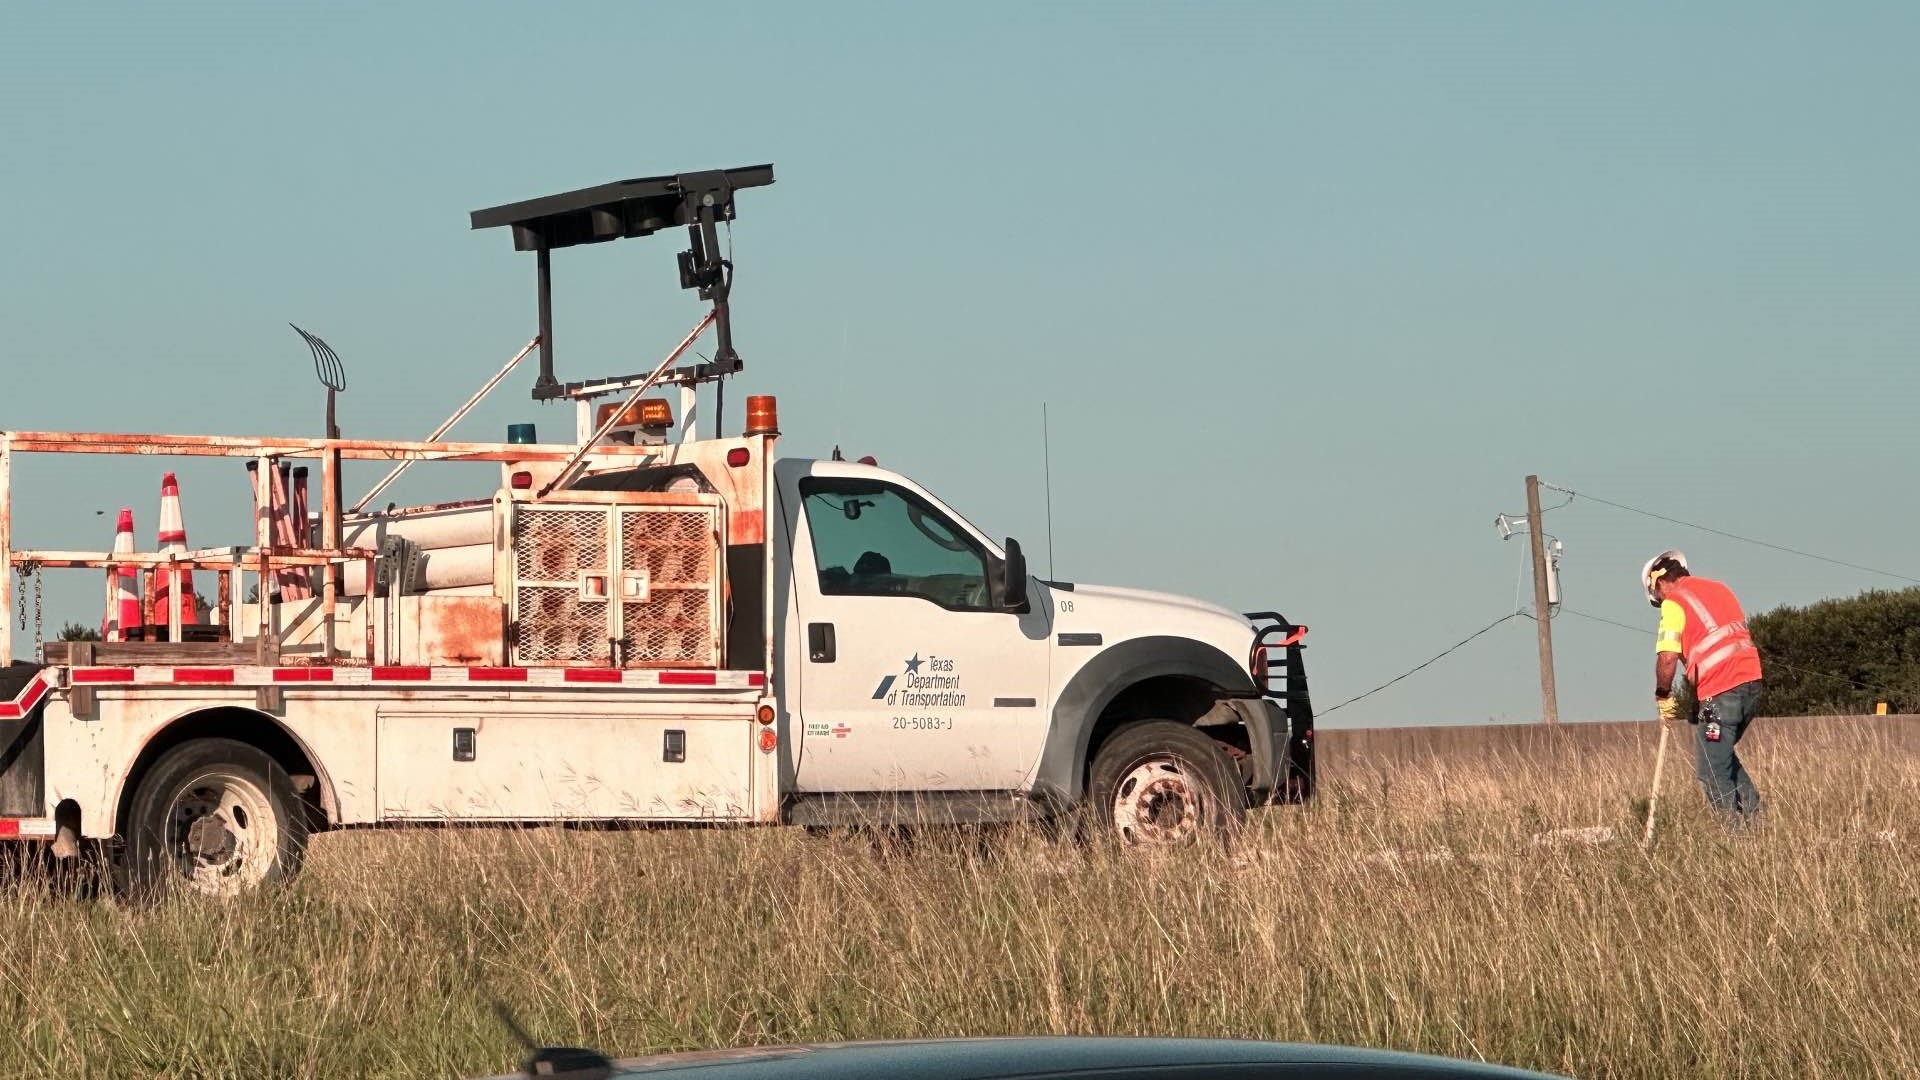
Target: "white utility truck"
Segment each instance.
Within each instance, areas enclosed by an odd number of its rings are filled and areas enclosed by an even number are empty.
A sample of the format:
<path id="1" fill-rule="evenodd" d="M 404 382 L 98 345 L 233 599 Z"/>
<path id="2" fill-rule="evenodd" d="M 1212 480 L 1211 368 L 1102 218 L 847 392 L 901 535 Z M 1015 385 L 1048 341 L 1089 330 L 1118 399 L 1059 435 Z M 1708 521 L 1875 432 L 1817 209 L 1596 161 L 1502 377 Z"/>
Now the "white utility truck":
<path id="1" fill-rule="evenodd" d="M 731 274 L 716 229 L 733 221 L 737 191 L 773 183 L 771 165 L 631 180 L 475 212 L 474 228 L 503 226 L 538 259 L 539 335 L 430 437 L 416 442 L 321 438 L 0 431 L 0 611 L 12 613 L 54 568 L 106 569 L 126 597 L 170 595 L 159 607 L 124 607 L 109 641 L 48 643 L 29 661 L 10 618 L 0 628 L 0 838 L 39 845 L 54 858 L 104 854 L 126 883 L 228 893 L 294 874 L 310 834 L 326 829 L 410 823 L 976 824 L 1070 814 L 1128 844 L 1171 844 L 1232 824 L 1249 806 L 1306 800 L 1313 790 L 1312 723 L 1298 627 L 1274 613 L 1247 616 L 1178 596 L 1033 578 L 1016 541 L 995 542 L 915 481 L 865 462 L 778 459 L 774 400 L 748 397 L 740 435 L 702 434 L 696 389 L 739 373 L 727 305 Z M 237 457 L 253 469 L 255 523 L 245 545 L 129 553 L 38 550 L 22 544 L 32 525 L 11 498 L 11 469 L 30 454 Z M 567 384 L 553 377 L 549 253 L 676 226 L 690 230 L 680 278 L 712 308 L 651 373 Z M 443 441 L 452 424 L 537 348 L 536 400 L 573 402 L 569 440 L 542 444 L 521 424 L 501 443 Z M 407 508 L 372 504 L 399 471 L 417 462 L 498 462 L 498 488 L 475 497 Z M 341 498 L 342 461 L 394 462 L 392 473 L 354 507 Z M 711 361 L 674 366 L 707 329 L 718 337 Z M 309 511 L 296 462 L 318 463 L 319 507 Z"/>

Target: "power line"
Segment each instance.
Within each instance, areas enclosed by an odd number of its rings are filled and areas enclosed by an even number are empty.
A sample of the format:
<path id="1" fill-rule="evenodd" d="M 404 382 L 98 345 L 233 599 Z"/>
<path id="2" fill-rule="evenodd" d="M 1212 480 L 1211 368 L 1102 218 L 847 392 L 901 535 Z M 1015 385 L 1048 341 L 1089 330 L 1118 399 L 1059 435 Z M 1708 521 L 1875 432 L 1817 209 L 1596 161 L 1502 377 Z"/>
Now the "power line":
<path id="1" fill-rule="evenodd" d="M 1774 543 L 1716 528 L 1684 520 L 1547 483 L 1541 485 L 1569 495 L 1569 501 L 1577 497 L 1647 517 L 1785 553 L 1791 554 L 1847 568 L 1920 585 L 1919 578 L 1860 564 Z"/>
<path id="2" fill-rule="evenodd" d="M 1636 627 L 1607 618 L 1564 607 L 1559 610 L 1563 613 L 1631 631 L 1637 634 L 1645 634 L 1645 627 Z"/>
<path id="3" fill-rule="evenodd" d="M 1424 669 L 1500 625 L 1523 614 L 1516 611 L 1502 616 L 1453 645 L 1418 665 L 1363 693 L 1324 710 L 1320 710 L 1317 715 L 1324 717 L 1334 711 L 1373 695 Z"/>
<path id="4" fill-rule="evenodd" d="M 1881 685 L 1865 682 L 1849 676 L 1803 668 L 1773 659 L 1764 659 L 1765 666 L 1793 672 L 1807 676 L 1847 683 L 1856 688 L 1882 694 L 1892 695 L 1893 691 Z M 1562 607 L 1561 612 L 1603 624 L 1631 631 L 1644 636 L 1645 629 L 1584 612 Z"/>

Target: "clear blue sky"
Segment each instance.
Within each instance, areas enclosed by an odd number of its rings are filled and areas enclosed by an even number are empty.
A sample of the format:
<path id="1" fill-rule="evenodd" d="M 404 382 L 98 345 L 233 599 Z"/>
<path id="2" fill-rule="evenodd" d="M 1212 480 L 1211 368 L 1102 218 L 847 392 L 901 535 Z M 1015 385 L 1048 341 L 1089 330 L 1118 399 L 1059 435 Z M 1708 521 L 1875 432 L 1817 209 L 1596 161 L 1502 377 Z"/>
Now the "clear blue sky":
<path id="1" fill-rule="evenodd" d="M 1523 542 L 1497 540 L 1491 518 L 1523 509 L 1523 475 L 1919 577 L 1912 492 L 1920 322 L 1919 7 L 1910 4 L 738 5 L 57 5 L 0 4 L 0 204 L 8 218 L 0 297 L 7 380 L 0 424 L 10 428 L 316 432 L 320 398 L 291 319 L 330 339 L 350 370 L 342 421 L 350 434 L 420 437 L 533 333 L 532 261 L 498 232 L 468 232 L 468 210 L 628 176 L 774 161 L 779 184 L 741 197 L 737 337 L 750 369 L 730 394 L 778 393 L 791 453 L 866 452 L 928 484 L 985 529 L 1020 536 L 1045 568 L 1039 409 L 1050 402 L 1057 574 L 1185 592 L 1310 623 L 1316 697 L 1326 706 L 1406 668 L 1514 606 Z M 1648 628 L 1645 636 L 1565 617 L 1557 622 L 1563 713 L 1576 719 L 1646 712 L 1652 618 L 1634 583 L 1646 556 L 1677 544 L 1758 609 L 1896 583 L 1577 503 L 1548 516 L 1565 544 L 1568 606 Z M 563 376 L 642 368 L 698 317 L 662 239 L 559 254 L 556 338 Z M 1531 624 L 1518 620 L 1333 720 L 1368 724 L 1529 719 L 1538 707 Z M 23 458 L 15 512 L 22 544 L 106 546 L 114 507 L 133 505 L 149 546 L 159 487 L 156 462 Z M 237 463 L 180 467 L 194 543 L 240 541 L 247 499 Z M 488 439 L 521 418 L 563 435 L 567 418 L 526 400 L 527 372 L 460 431 Z M 98 620 L 99 582 L 67 573 L 52 616 Z"/>

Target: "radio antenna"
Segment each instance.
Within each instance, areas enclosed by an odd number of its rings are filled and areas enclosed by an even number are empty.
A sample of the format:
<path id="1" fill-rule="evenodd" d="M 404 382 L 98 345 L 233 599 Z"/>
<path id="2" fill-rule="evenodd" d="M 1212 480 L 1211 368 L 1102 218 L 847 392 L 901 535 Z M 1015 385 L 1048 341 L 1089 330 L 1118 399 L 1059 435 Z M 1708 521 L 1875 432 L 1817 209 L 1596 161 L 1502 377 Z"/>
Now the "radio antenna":
<path id="1" fill-rule="evenodd" d="M 1043 473 L 1045 489 L 1045 502 L 1046 514 L 1045 518 L 1048 560 L 1048 579 L 1054 578 L 1053 534 L 1051 504 L 1050 455 L 1050 438 L 1047 403 L 1043 400 Z"/>

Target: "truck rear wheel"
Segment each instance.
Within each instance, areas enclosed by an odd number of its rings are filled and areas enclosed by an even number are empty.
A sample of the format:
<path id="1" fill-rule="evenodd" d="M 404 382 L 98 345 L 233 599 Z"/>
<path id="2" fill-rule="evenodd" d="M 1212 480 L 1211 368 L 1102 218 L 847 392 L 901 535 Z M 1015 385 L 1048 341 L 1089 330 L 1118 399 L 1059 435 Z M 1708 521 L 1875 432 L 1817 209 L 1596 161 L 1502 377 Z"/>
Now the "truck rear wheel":
<path id="1" fill-rule="evenodd" d="M 126 825 L 127 844 L 119 867 L 122 886 L 137 893 L 180 888 L 205 895 L 228 896 L 293 877 L 300 866 L 307 838 L 307 813 L 283 768 L 259 749 L 231 739 L 208 738 L 190 741 L 170 749 L 157 759 L 138 783 Z"/>
<path id="2" fill-rule="evenodd" d="M 1241 820 L 1247 803 L 1245 785 L 1221 745 L 1190 725 L 1167 721 L 1150 721 L 1123 728 L 1101 746 L 1090 769 L 1088 813 L 1094 837 L 1104 833 L 1127 847 L 1163 847 L 1189 844 L 1203 837 L 1223 834 Z"/>

